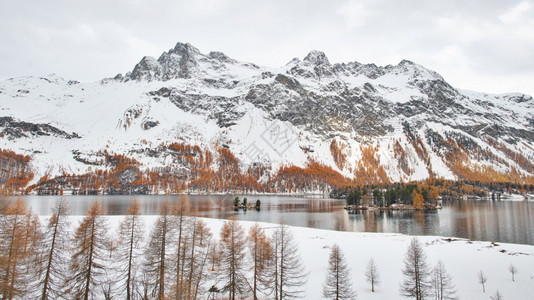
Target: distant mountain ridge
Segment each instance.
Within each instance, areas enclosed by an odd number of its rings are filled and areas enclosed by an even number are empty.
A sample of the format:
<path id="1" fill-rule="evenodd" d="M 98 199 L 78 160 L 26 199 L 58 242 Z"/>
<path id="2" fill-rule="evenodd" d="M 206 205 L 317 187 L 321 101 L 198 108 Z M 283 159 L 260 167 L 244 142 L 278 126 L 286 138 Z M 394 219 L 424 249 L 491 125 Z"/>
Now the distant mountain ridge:
<path id="1" fill-rule="evenodd" d="M 81 83 L 56 76 L 15 78 L 0 82 L 0 147 L 31 157 L 29 168 L 35 175 L 28 183 L 34 190 L 44 186 L 76 190 L 74 183 L 60 184 L 54 178 L 76 177 L 80 186 L 82 176 L 119 169 L 111 161 L 118 156 L 127 158 L 130 176 L 118 183 L 115 193 L 144 193 L 168 191 L 159 180 L 146 189 L 121 189 L 122 185 L 145 184 L 152 171 L 174 177 L 173 188 L 208 191 L 220 190 L 220 180 L 225 181 L 222 171 L 229 163 L 235 165 L 230 173 L 241 176 L 222 190 L 241 189 L 246 177 L 252 190 L 277 191 L 299 190 L 304 191 L 328 190 L 332 184 L 323 178 L 314 178 L 314 184 L 295 184 L 299 180 L 280 174 L 282 168 L 324 167 L 349 181 L 365 183 L 423 180 L 428 178 L 471 179 L 482 181 L 529 181 L 534 174 L 534 102 L 531 96 L 520 94 L 493 95 L 459 90 L 451 86 L 436 72 L 407 60 L 395 65 L 379 66 L 354 62 L 332 64 L 324 53 L 314 50 L 301 59 L 295 58 L 283 67 L 273 68 L 235 60 L 220 52 L 203 53 L 188 43 L 177 43 L 175 47 L 163 53 L 159 58 L 145 57 L 130 72 L 93 83 Z M 197 151 L 173 151 L 173 145 L 198 146 Z M 110 192 L 101 183 L 93 188 L 98 192 Z M 200 174 L 199 165 L 211 172 Z"/>

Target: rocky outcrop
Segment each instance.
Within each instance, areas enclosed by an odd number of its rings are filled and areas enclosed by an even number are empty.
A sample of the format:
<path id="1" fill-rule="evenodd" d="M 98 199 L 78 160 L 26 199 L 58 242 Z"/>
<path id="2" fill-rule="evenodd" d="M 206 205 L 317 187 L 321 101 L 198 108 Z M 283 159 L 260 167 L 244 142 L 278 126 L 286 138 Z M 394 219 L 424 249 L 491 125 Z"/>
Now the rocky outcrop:
<path id="1" fill-rule="evenodd" d="M 18 139 L 24 137 L 53 136 L 68 139 L 81 138 L 77 133 L 68 133 L 51 125 L 47 124 L 32 123 L 23 121 L 17 121 L 11 117 L 0 117 L 0 127 L 3 127 L 3 129 L 0 133 L 0 137 L 11 139 Z"/>

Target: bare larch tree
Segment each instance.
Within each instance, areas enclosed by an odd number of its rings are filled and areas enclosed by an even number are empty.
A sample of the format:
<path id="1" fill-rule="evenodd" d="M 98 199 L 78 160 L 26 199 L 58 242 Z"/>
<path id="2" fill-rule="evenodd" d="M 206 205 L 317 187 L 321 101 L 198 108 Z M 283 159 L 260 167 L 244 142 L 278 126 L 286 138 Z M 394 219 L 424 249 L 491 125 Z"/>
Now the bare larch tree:
<path id="1" fill-rule="evenodd" d="M 130 204 L 124 217 L 120 224 L 118 236 L 118 246 L 115 252 L 115 256 L 119 266 L 118 270 L 120 286 L 121 296 L 128 300 L 135 298 L 135 294 L 138 289 L 139 282 L 138 278 L 141 274 L 140 270 L 142 257 L 141 243 L 143 242 L 144 234 L 144 223 L 141 218 L 140 205 L 138 199 L 133 199 Z"/>
<path id="2" fill-rule="evenodd" d="M 440 260 L 434 267 L 432 271 L 432 279 L 434 290 L 434 295 L 436 300 L 452 300 L 457 299 L 456 295 L 456 291 L 454 286 L 452 282 L 452 277 L 448 274 L 442 261 Z"/>
<path id="3" fill-rule="evenodd" d="M 192 218 L 190 233 L 191 231 L 191 239 L 190 246 L 188 250 L 185 262 L 186 267 L 185 270 L 185 280 L 184 290 L 186 299 L 197 299 L 199 294 L 205 292 L 204 283 L 207 281 L 208 277 L 205 273 L 205 268 L 209 261 L 211 246 L 210 248 L 212 234 L 206 223 L 200 219 L 196 218 Z"/>
<path id="4" fill-rule="evenodd" d="M 280 225 L 273 234 L 271 242 L 273 249 L 273 260 L 274 264 L 273 268 L 274 294 L 275 299 L 291 299 L 304 297 L 304 286 L 307 281 L 308 275 L 300 257 L 297 244 L 287 225 Z"/>
<path id="5" fill-rule="evenodd" d="M 102 291 L 101 287 L 105 285 L 106 267 L 108 263 L 108 254 L 107 249 L 108 241 L 108 226 L 104 217 L 103 219 L 103 209 L 99 201 L 94 201 L 88 210 L 86 215 L 77 229 L 73 241 L 73 252 L 69 266 L 70 272 L 67 282 L 68 292 L 72 298 L 85 300 L 97 298 L 102 298 Z"/>
<path id="6" fill-rule="evenodd" d="M 41 284 L 41 293 L 40 297 L 42 300 L 51 299 L 59 299 L 64 293 L 64 283 L 66 280 L 67 268 L 68 264 L 67 260 L 69 248 L 68 249 L 70 237 L 69 230 L 70 225 L 69 218 L 69 208 L 68 201 L 62 197 L 55 205 L 48 223 L 43 244 L 44 251 L 43 255 L 44 269 Z"/>
<path id="7" fill-rule="evenodd" d="M 400 287 L 401 293 L 403 296 L 412 297 L 418 300 L 421 300 L 430 295 L 432 291 L 432 287 L 429 267 L 426 261 L 426 255 L 422 246 L 418 239 L 414 237 L 410 242 L 406 254 L 405 254 L 403 274 L 404 277 Z"/>
<path id="8" fill-rule="evenodd" d="M 148 284 L 148 287 L 143 288 L 145 294 L 149 291 L 150 296 L 157 299 L 164 300 L 168 291 L 167 286 L 168 268 L 167 263 L 171 254 L 168 248 L 169 240 L 174 232 L 173 229 L 175 220 L 171 214 L 172 212 L 172 207 L 168 201 L 164 201 L 160 208 L 160 213 L 152 229 L 150 240 L 147 245 L 145 256 L 146 261 L 144 279 L 145 284 Z"/>
<path id="9" fill-rule="evenodd" d="M 494 295 L 489 298 L 492 300 L 503 300 L 503 297 L 499 290 L 498 289 Z"/>
<path id="10" fill-rule="evenodd" d="M 23 200 L 19 198 L 14 203 L 10 201 L 5 202 L 4 211 L 0 220 L 0 299 L 27 298 L 33 298 L 38 274 L 41 270 L 40 260 L 38 259 L 40 243 L 42 238 L 39 219 L 28 211 Z"/>
<path id="11" fill-rule="evenodd" d="M 322 293 L 324 298 L 336 300 L 349 299 L 356 299 L 356 293 L 352 287 L 352 280 L 349 267 L 348 267 L 343 253 L 338 245 L 334 244 L 332 247 L 329 258 L 329 264 L 325 282 Z"/>
<path id="12" fill-rule="evenodd" d="M 184 292 L 183 290 L 185 285 L 184 280 L 186 255 L 190 237 L 187 231 L 188 226 L 191 221 L 189 217 L 190 211 L 190 202 L 187 195 L 182 194 L 179 197 L 173 208 L 173 216 L 174 214 L 176 229 L 175 227 L 176 234 L 174 238 L 174 249 L 175 253 L 174 258 L 174 274 L 175 276 L 172 288 L 172 292 L 174 295 L 173 299 L 179 300 L 183 299 Z"/>
<path id="13" fill-rule="evenodd" d="M 515 281 L 515 274 L 519 273 L 518 272 L 517 268 L 512 264 L 510 264 L 508 268 L 509 271 L 512 277 L 512 281 Z"/>
<path id="14" fill-rule="evenodd" d="M 381 277 L 376 264 L 373 258 L 371 258 L 368 263 L 365 271 L 365 275 L 366 279 L 371 285 L 371 291 L 375 293 L 375 286 L 378 286 L 381 282 Z"/>
<path id="15" fill-rule="evenodd" d="M 485 283 L 487 282 L 487 278 L 483 272 L 484 271 L 480 271 L 478 274 L 478 280 L 480 284 L 481 284 L 483 288 L 483 292 L 485 293 Z"/>
<path id="16" fill-rule="evenodd" d="M 249 230 L 248 239 L 248 246 L 250 254 L 251 263 L 250 264 L 250 270 L 252 273 L 252 292 L 254 300 L 258 299 L 258 293 L 261 291 L 267 292 L 272 282 L 271 278 L 269 275 L 272 271 L 272 248 L 269 240 L 263 229 L 258 224 L 254 224 Z"/>
<path id="17" fill-rule="evenodd" d="M 243 228 L 233 216 L 229 221 L 225 222 L 222 228 L 220 235 L 221 265 L 221 270 L 223 274 L 223 284 L 222 291 L 225 291 L 229 293 L 229 299 L 235 300 L 237 295 L 243 295 L 247 293 L 249 288 L 246 276 L 246 236 Z"/>

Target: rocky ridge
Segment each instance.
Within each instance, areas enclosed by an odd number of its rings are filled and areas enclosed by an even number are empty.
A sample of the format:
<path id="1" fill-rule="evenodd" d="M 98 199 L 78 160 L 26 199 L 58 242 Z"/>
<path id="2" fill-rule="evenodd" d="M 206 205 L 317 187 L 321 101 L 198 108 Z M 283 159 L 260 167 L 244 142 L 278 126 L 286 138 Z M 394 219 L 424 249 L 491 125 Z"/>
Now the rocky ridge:
<path id="1" fill-rule="evenodd" d="M 357 178 L 361 169 L 382 167 L 390 181 L 409 181 L 435 177 L 463 179 L 468 169 L 480 173 L 491 169 L 499 174 L 532 177 L 534 152 L 534 102 L 531 96 L 520 94 L 493 95 L 460 90 L 451 86 L 436 72 L 405 59 L 396 65 L 379 66 L 354 62 L 332 64 L 323 52 L 313 50 L 301 60 L 296 58 L 281 68 L 264 67 L 235 60 L 220 52 L 203 53 L 190 44 L 180 43 L 157 58 L 145 57 L 128 73 L 94 83 L 80 83 L 55 76 L 11 79 L 0 83 L 2 110 L 0 126 L 2 136 L 0 147 L 33 156 L 32 165 L 38 175 L 60 175 L 67 171 L 78 174 L 107 166 L 87 164 L 83 161 L 104 150 L 134 157 L 140 164 L 140 169 L 168 167 L 169 154 L 153 155 L 167 143 L 176 142 L 198 145 L 215 153 L 223 145 L 235 155 L 242 170 L 258 164 L 269 165 L 273 173 L 282 165 L 304 166 L 310 161 L 317 161 L 350 178 Z M 334 140 L 341 145 L 342 163 L 335 159 L 332 146 Z M 369 148 L 373 149 L 373 163 L 362 163 Z M 60 153 L 52 153 L 49 146 L 52 138 Z M 278 144 L 280 133 L 284 133 L 285 145 Z M 32 108 L 24 109 L 22 104 L 32 104 Z M 180 168 L 185 166 L 178 164 L 171 167 Z M 212 167 L 217 168 L 216 157 Z"/>

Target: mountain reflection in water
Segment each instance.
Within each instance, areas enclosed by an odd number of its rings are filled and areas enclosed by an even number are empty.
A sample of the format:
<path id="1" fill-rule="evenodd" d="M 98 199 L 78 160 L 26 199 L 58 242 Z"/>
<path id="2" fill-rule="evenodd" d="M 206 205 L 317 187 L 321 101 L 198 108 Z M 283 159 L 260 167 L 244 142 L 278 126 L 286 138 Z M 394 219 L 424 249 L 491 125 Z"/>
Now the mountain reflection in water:
<path id="1" fill-rule="evenodd" d="M 261 211 L 253 209 L 233 211 L 234 195 L 189 195 L 193 210 L 198 216 L 211 218 L 226 219 L 233 215 L 239 220 L 275 223 L 284 223 L 289 225 L 323 229 L 346 231 L 400 233 L 414 235 L 434 235 L 465 238 L 475 240 L 516 243 L 534 245 L 534 234 L 531 229 L 534 228 L 534 202 L 522 201 L 518 202 L 459 200 L 444 203 L 443 209 L 436 211 L 373 211 L 347 212 L 343 208 L 346 201 L 313 197 L 301 197 L 274 195 L 246 195 L 248 203 L 253 206 L 258 198 L 261 202 Z M 91 203 L 97 199 L 101 201 L 107 215 L 121 215 L 125 213 L 131 199 L 135 198 L 139 200 L 144 214 L 149 215 L 158 214 L 161 203 L 166 200 L 175 201 L 180 196 L 157 196 L 153 195 L 141 196 L 66 196 L 70 201 L 72 215 L 83 215 Z M 54 203 L 60 196 L 23 196 L 24 200 L 39 215 L 49 215 Z M 242 200 L 243 196 L 237 195 Z"/>

